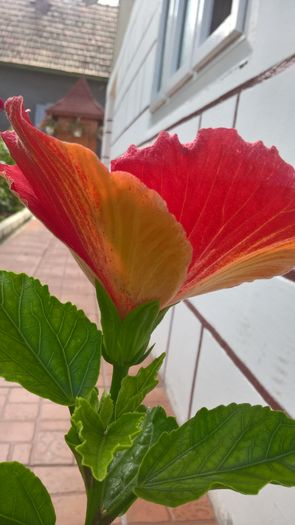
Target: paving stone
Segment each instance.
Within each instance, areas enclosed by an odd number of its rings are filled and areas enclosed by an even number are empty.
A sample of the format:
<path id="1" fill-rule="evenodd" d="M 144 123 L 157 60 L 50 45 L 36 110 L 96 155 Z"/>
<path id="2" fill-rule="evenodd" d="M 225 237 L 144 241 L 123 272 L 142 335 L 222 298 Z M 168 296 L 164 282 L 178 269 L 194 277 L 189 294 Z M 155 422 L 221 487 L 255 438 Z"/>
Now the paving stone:
<path id="1" fill-rule="evenodd" d="M 8 460 L 9 454 L 9 450 L 10 448 L 9 443 L 1 443 L 0 446 L 0 462 L 3 462 Z M 0 427 L 1 429 L 1 425 Z"/>
<path id="2" fill-rule="evenodd" d="M 164 407 L 165 410 L 168 415 L 173 415 L 173 411 L 169 402 L 166 395 L 164 387 L 160 386 L 158 386 L 151 392 L 146 396 L 144 403 L 147 406 L 152 407 L 160 405 Z"/>
<path id="3" fill-rule="evenodd" d="M 104 386 L 104 380 L 102 370 L 102 365 L 101 363 L 100 371 L 98 379 L 97 384 L 98 387 L 103 388 Z"/>
<path id="4" fill-rule="evenodd" d="M 32 469 L 45 485 L 50 494 L 54 494 L 79 493 L 84 494 L 84 485 L 78 467 L 69 465 L 60 467 L 56 466 L 38 466 L 32 467 Z"/>
<path id="5" fill-rule="evenodd" d="M 137 365 L 131 366 L 128 373 L 132 376 L 136 375 L 140 369 L 148 366 L 152 361 L 152 359 L 149 355 L 143 362 Z"/>
<path id="6" fill-rule="evenodd" d="M 84 523 L 86 508 L 86 499 L 85 495 L 79 494 L 68 494 L 66 495 L 61 495 L 53 496 L 52 500 L 56 513 L 57 520 L 55 525 L 80 525 Z"/>
<path id="7" fill-rule="evenodd" d="M 98 316 L 97 312 L 95 312 L 89 311 L 88 309 L 83 311 L 85 312 L 85 313 L 89 320 L 96 324 L 98 327 Z"/>
<path id="8" fill-rule="evenodd" d="M 141 523 L 167 522 L 171 519 L 167 510 L 164 506 L 158 505 L 138 498 L 135 502 L 127 512 L 127 519 L 128 523 L 134 523 L 132 522 Z"/>
<path id="9" fill-rule="evenodd" d="M 14 388 L 10 390 L 9 401 L 12 403 L 39 403 L 40 399 L 39 397 L 29 392 L 23 388 Z"/>
<path id="10" fill-rule="evenodd" d="M 188 522 L 196 520 L 214 520 L 215 517 L 212 506 L 207 496 L 203 496 L 196 501 L 191 502 L 172 509 L 169 509 L 174 519 L 174 520 Z"/>
<path id="11" fill-rule="evenodd" d="M 33 446 L 32 454 L 31 459 L 32 464 L 71 464 L 73 460 L 73 456 L 64 439 L 64 433 L 55 431 L 38 431 L 36 434 Z"/>
<path id="12" fill-rule="evenodd" d="M 66 268 L 65 273 L 65 278 L 68 278 L 64 284 L 63 290 L 65 294 L 80 295 L 84 296 L 91 294 L 91 303 L 94 304 L 92 293 L 92 286 L 87 277 L 80 273 L 73 276 L 75 277 L 73 278 L 70 277 Z"/>
<path id="13" fill-rule="evenodd" d="M 209 520 L 205 519 L 207 520 L 195 520 L 187 522 L 188 521 L 172 521 L 168 524 L 171 525 L 187 525 L 188 523 L 191 525 L 218 525 L 215 519 L 213 520 Z M 265 525 L 267 524 L 262 524 Z M 156 525 L 155 523 L 154 525 Z M 230 525 L 232 525 L 231 523 Z"/>
<path id="14" fill-rule="evenodd" d="M 61 431 L 65 433 L 69 430 L 70 424 L 70 423 L 69 419 L 65 420 L 60 419 L 49 420 L 51 419 L 46 419 L 44 420 L 40 420 L 39 423 L 39 430 L 57 430 Z"/>
<path id="15" fill-rule="evenodd" d="M 34 420 L 37 415 L 39 406 L 38 403 L 8 403 L 5 408 L 3 414 L 4 419 L 15 420 L 21 420 L 25 421 L 30 420 Z"/>
<path id="16" fill-rule="evenodd" d="M 84 523 L 86 508 L 86 496 L 79 494 L 69 494 L 65 495 L 59 495 L 53 496 L 52 500 L 55 508 L 57 519 L 56 525 L 80 525 Z M 120 519 L 118 518 L 112 523 L 117 525 L 120 523 Z"/>
<path id="17" fill-rule="evenodd" d="M 4 421 L 0 421 L 0 440 L 3 442 L 21 442 L 28 441 L 32 440 L 35 426 L 35 422 L 22 422 Z"/>
<path id="18" fill-rule="evenodd" d="M 0 378 L 0 393 L 2 393 L 2 390 L 6 390 L 8 394 L 10 392 L 10 388 L 21 388 L 19 384 L 14 382 L 7 381 L 3 378 Z"/>
<path id="19" fill-rule="evenodd" d="M 67 407 L 55 404 L 56 403 L 48 402 L 43 402 L 42 404 L 40 416 L 41 419 L 50 419 L 52 420 L 57 419 L 66 420 L 70 421 L 70 415 L 69 410 Z"/>
<path id="20" fill-rule="evenodd" d="M 24 464 L 29 464 L 30 455 L 32 446 L 31 443 L 18 443 L 13 446 L 12 456 L 11 458 L 13 461 L 17 461 Z"/>
<path id="21" fill-rule="evenodd" d="M 0 413 L 1 413 L 3 409 L 6 402 L 7 395 L 1 395 L 1 389 L 0 391 Z"/>
<path id="22" fill-rule="evenodd" d="M 102 359 L 101 363 L 103 380 L 104 384 L 104 386 L 107 390 L 110 387 L 112 379 L 113 368 L 111 364 Z"/>

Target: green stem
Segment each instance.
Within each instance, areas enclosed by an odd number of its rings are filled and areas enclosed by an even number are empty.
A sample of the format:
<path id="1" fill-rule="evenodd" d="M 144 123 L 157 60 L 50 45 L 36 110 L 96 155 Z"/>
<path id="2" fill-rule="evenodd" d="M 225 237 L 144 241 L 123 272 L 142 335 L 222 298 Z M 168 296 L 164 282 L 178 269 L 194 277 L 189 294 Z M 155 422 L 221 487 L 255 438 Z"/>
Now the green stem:
<path id="1" fill-rule="evenodd" d="M 85 521 L 85 525 L 99 525 L 102 523 L 102 519 L 100 507 L 101 506 L 102 486 L 102 482 L 98 482 L 98 481 L 92 478 L 92 482 L 87 491 L 87 508 Z"/>
<path id="2" fill-rule="evenodd" d="M 68 443 L 68 445 L 74 456 L 84 482 L 85 487 L 87 495 L 87 511 L 85 525 L 99 525 L 102 523 L 101 518 L 100 507 L 101 499 L 102 483 L 100 483 L 93 478 L 90 468 L 86 467 L 81 464 L 81 459 L 80 455 L 76 452 L 75 447 L 71 447 Z M 72 417 L 74 411 L 75 406 L 69 406 L 69 410 Z"/>
<path id="3" fill-rule="evenodd" d="M 122 509 L 124 508 L 124 509 L 128 508 L 134 503 L 137 498 L 135 495 L 132 495 L 122 501 L 122 500 L 116 505 L 109 510 L 103 517 L 103 525 L 107 525 L 111 523 L 122 513 Z"/>
<path id="4" fill-rule="evenodd" d="M 113 373 L 111 386 L 110 391 L 111 396 L 114 402 L 117 400 L 118 395 L 121 385 L 121 383 L 123 379 L 128 373 L 129 367 L 125 366 L 115 365 L 113 367 Z"/>

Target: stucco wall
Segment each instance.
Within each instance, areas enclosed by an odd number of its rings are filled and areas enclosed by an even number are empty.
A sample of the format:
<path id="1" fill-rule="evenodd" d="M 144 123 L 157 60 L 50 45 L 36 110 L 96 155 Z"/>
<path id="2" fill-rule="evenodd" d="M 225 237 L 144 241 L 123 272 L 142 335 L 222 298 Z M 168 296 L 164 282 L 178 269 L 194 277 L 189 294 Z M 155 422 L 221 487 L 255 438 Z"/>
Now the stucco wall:
<path id="1" fill-rule="evenodd" d="M 160 130 L 165 129 L 177 133 L 183 142 L 192 140 L 200 127 L 236 127 L 244 138 L 251 141 L 261 139 L 268 145 L 275 144 L 286 161 L 295 164 L 295 143 L 294 139 L 295 119 L 295 49 L 294 34 L 295 4 L 293 0 L 253 0 L 248 2 L 244 36 L 233 43 L 198 73 L 193 72 L 191 79 L 166 100 L 157 110 L 151 112 L 152 84 L 155 68 L 162 0 L 137 0 L 133 9 L 123 45 L 109 84 L 103 153 L 105 162 L 123 153 L 130 144 L 146 145 L 152 142 Z M 181 423 L 202 406 L 211 407 L 231 401 L 269 404 L 275 408 L 281 407 L 295 418 L 295 282 L 281 277 L 266 281 L 261 281 L 191 299 L 190 304 L 181 304 L 169 312 L 155 333 L 156 353 L 167 350 L 168 356 L 163 373 L 170 398 Z M 224 525 L 293 525 L 295 512 L 295 490 L 272 486 L 263 489 L 257 497 L 244 496 L 228 491 L 213 491 L 211 495 L 220 523 Z"/>

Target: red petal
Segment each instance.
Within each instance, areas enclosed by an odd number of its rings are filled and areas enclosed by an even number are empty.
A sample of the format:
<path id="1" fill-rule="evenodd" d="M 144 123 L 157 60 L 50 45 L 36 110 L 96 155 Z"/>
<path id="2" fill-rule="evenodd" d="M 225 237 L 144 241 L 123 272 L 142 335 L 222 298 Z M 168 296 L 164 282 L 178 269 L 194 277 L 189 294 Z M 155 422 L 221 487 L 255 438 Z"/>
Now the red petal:
<path id="1" fill-rule="evenodd" d="M 51 231 L 72 249 L 86 273 L 92 278 L 97 277 L 109 292 L 123 317 L 134 306 L 152 299 L 158 299 L 163 307 L 174 296 L 184 280 L 191 257 L 191 246 L 187 241 L 182 227 L 168 211 L 165 203 L 157 193 L 152 191 L 130 174 L 121 172 L 110 174 L 93 152 L 77 144 L 64 143 L 37 130 L 29 121 L 28 114 L 24 112 L 21 97 L 7 100 L 6 109 L 15 131 L 1 134 L 18 166 L 0 166 L 0 171 L 4 172 L 12 182 L 12 187 L 28 205 L 35 215 L 41 219 Z"/>
<path id="2" fill-rule="evenodd" d="M 244 281 L 271 276 L 287 272 L 295 263 L 295 177 L 293 168 L 280 158 L 275 148 L 268 149 L 260 142 L 253 144 L 246 143 L 234 129 L 205 129 L 200 131 L 195 142 L 181 146 L 176 135 L 172 136 L 165 132 L 161 134 L 153 146 L 142 149 L 131 146 L 126 154 L 112 162 L 112 168 L 127 170 L 164 197 L 170 211 L 183 226 L 193 247 L 193 258 L 186 281 L 176 298 L 180 298 L 238 284 Z"/>

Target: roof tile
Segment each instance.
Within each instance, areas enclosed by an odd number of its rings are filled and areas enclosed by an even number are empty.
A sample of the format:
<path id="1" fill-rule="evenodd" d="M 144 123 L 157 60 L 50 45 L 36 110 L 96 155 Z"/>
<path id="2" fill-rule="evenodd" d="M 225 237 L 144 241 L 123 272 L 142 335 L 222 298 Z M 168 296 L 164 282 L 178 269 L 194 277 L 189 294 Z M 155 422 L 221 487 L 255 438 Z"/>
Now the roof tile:
<path id="1" fill-rule="evenodd" d="M 50 8 L 46 14 L 40 14 L 36 8 L 36 0 L 0 0 L 1 23 L 0 28 L 0 63 L 6 63 L 68 72 L 88 76 L 103 77 L 107 78 L 111 70 L 114 42 L 116 34 L 118 8 L 109 6 L 97 4 L 87 5 L 81 0 L 49 0 Z"/>

